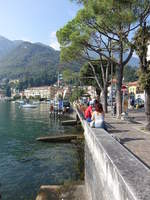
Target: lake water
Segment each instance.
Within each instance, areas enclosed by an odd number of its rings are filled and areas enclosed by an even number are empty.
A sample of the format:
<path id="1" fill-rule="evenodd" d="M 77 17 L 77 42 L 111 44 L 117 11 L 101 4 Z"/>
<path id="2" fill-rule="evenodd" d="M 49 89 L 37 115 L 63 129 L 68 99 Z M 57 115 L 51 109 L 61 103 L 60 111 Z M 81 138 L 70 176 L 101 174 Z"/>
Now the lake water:
<path id="1" fill-rule="evenodd" d="M 58 120 L 52 119 L 49 118 L 48 108 L 48 104 L 41 104 L 35 109 L 24 109 L 13 103 L 0 102 L 0 193 L 2 196 L 2 200 L 33 200 L 38 192 L 40 185 L 55 184 L 61 184 L 68 181 L 73 180 L 78 180 L 80 176 L 80 171 L 78 167 L 79 162 L 78 157 L 77 147 L 72 144 L 54 144 L 38 142 L 37 143 L 36 138 L 40 136 L 53 135 L 65 133 L 69 134 L 78 131 L 75 127 L 63 127 Z"/>

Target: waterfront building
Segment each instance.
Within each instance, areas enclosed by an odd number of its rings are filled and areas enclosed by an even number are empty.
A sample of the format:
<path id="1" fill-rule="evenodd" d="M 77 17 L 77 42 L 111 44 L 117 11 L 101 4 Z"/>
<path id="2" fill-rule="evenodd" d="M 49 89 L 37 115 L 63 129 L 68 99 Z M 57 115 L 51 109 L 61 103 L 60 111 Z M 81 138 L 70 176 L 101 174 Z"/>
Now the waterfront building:
<path id="1" fill-rule="evenodd" d="M 61 87 L 57 88 L 57 90 L 55 94 L 55 98 L 58 99 L 59 99 L 59 97 L 63 98 L 64 99 L 69 99 L 69 98 L 71 94 L 71 88 L 69 86 L 65 86 L 63 87 L 59 88 Z"/>
<path id="2" fill-rule="evenodd" d="M 16 97 L 20 97 L 20 95 L 19 90 L 15 88 L 11 88 L 11 96 L 12 98 Z"/>
<path id="3" fill-rule="evenodd" d="M 49 99 L 53 99 L 55 95 L 57 89 L 55 87 L 49 86 L 43 86 L 41 87 L 37 87 L 27 88 L 24 92 L 24 96 L 28 99 L 32 97 L 33 98 L 40 98 Z"/>
<path id="4" fill-rule="evenodd" d="M 128 93 L 131 94 L 131 93 L 135 95 L 136 95 L 138 84 L 138 82 L 136 81 L 134 82 L 129 82 L 128 85 Z"/>

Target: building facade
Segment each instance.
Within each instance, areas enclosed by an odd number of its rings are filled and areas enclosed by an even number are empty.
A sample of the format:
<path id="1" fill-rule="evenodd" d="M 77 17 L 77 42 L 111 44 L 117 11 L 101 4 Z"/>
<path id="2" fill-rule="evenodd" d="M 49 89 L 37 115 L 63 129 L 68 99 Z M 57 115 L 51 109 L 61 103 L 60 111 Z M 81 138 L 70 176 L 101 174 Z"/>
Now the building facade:
<path id="1" fill-rule="evenodd" d="M 135 99 L 140 98 L 145 101 L 145 91 L 140 89 L 140 87 L 137 81 L 133 82 L 129 82 L 128 85 L 128 93 L 130 97 L 131 95 L 135 97 Z"/>
<path id="2" fill-rule="evenodd" d="M 37 98 L 50 99 L 54 98 L 55 94 L 57 89 L 55 87 L 49 86 L 45 86 L 41 87 L 36 87 L 28 88 L 24 91 L 24 95 L 27 99 L 32 98 Z"/>

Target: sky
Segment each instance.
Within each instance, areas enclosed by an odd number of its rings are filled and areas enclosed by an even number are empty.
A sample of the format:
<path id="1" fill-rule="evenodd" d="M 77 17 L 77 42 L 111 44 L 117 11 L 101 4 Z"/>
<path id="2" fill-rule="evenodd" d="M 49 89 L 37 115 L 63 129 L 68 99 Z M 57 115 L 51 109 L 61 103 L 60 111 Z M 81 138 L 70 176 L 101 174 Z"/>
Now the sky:
<path id="1" fill-rule="evenodd" d="M 56 38 L 56 31 L 63 27 L 66 23 L 74 17 L 79 9 L 79 7 L 77 4 L 73 3 L 69 0 L 0 0 L 0 35 L 5 37 L 11 40 L 22 40 L 29 41 L 34 43 L 36 42 L 40 42 L 50 46 L 59 51 L 59 45 Z"/>

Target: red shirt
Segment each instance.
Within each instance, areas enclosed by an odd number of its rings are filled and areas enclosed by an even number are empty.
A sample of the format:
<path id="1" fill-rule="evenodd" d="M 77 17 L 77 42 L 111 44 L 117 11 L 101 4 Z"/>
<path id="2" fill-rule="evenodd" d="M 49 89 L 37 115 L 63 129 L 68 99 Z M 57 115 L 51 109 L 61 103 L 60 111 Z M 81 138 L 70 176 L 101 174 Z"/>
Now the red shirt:
<path id="1" fill-rule="evenodd" d="M 84 115 L 86 119 L 89 118 L 93 117 L 92 116 L 92 106 L 88 106 L 88 107 L 85 111 Z"/>

